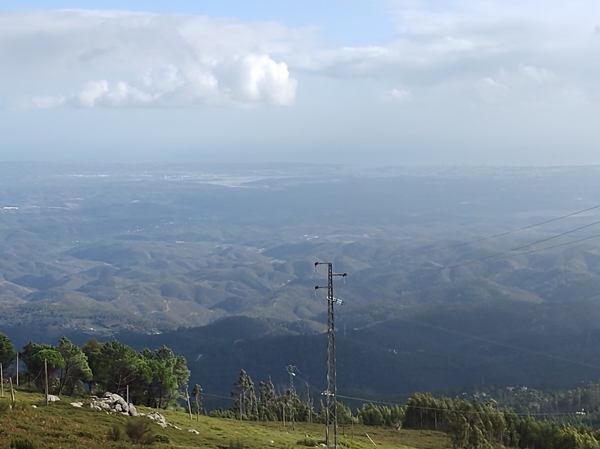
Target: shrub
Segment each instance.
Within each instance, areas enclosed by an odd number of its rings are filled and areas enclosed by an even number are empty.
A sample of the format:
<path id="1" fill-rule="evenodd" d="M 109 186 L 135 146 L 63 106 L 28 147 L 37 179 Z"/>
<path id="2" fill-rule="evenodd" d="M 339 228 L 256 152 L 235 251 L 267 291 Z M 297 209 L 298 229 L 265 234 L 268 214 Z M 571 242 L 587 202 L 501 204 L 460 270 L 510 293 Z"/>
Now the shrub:
<path id="1" fill-rule="evenodd" d="M 297 441 L 297 445 L 310 447 L 314 447 L 318 445 L 318 442 L 315 440 L 307 437 L 301 440 Z"/>
<path id="2" fill-rule="evenodd" d="M 236 418 L 236 417 L 235 413 L 231 410 L 216 409 L 216 410 L 211 411 L 209 414 L 210 417 L 219 418 L 232 419 Z"/>
<path id="3" fill-rule="evenodd" d="M 354 440 L 350 439 L 346 439 L 342 438 L 341 440 L 340 438 L 340 446 L 351 449 L 359 449 L 361 446 Z"/>
<path id="4" fill-rule="evenodd" d="M 166 443 L 170 443 L 170 440 L 168 436 L 163 434 L 156 434 L 154 437 L 155 441 L 157 442 Z"/>
<path id="5" fill-rule="evenodd" d="M 14 437 L 11 443 L 10 448 L 17 449 L 37 449 L 39 448 L 38 444 L 34 441 L 26 437 L 22 437 L 18 436 L 20 437 Z"/>
<path id="6" fill-rule="evenodd" d="M 107 434 L 107 438 L 112 441 L 118 441 L 121 439 L 122 435 L 122 430 L 121 426 L 117 425 L 113 425 L 108 431 Z"/>
<path id="7" fill-rule="evenodd" d="M 133 418 L 128 420 L 126 424 L 125 431 L 128 437 L 132 443 L 137 444 L 150 444 L 154 442 L 154 438 L 151 433 L 150 425 L 150 421 L 145 418 L 139 418 L 135 419 Z"/>
<path id="8" fill-rule="evenodd" d="M 234 440 L 236 441 L 231 440 L 229 443 L 228 449 L 244 449 L 244 445 L 243 443 L 240 439 Z"/>

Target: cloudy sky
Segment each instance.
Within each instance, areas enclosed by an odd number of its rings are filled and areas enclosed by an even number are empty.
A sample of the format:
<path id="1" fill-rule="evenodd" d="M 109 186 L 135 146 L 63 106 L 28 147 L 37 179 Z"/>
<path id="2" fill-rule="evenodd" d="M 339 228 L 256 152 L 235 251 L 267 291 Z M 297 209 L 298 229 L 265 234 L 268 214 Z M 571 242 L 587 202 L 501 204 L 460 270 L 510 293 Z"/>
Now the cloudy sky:
<path id="1" fill-rule="evenodd" d="M 600 164 L 600 2 L 596 0 L 324 0 L 72 1 L 0 1 L 0 160 L 60 159 L 182 161 L 290 161 L 389 164 L 482 164 L 527 165 Z"/>

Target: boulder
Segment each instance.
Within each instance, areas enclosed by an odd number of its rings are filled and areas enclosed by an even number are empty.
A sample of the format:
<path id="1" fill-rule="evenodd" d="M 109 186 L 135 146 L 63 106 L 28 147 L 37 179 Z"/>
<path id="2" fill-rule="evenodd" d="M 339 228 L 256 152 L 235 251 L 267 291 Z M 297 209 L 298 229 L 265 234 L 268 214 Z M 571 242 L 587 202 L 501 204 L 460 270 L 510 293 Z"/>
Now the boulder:
<path id="1" fill-rule="evenodd" d="M 151 412 L 146 415 L 149 419 L 150 419 L 154 421 L 159 425 L 164 428 L 166 428 L 168 424 L 167 424 L 166 420 L 163 415 L 157 412 Z"/>
<path id="2" fill-rule="evenodd" d="M 138 416 L 138 413 L 135 406 L 133 404 L 129 404 L 128 410 L 128 414 L 131 416 Z"/>
<path id="3" fill-rule="evenodd" d="M 170 425 L 166 420 L 163 415 L 157 412 L 152 412 L 145 415 L 143 413 L 139 413 L 133 404 L 129 404 L 120 396 L 114 393 L 106 392 L 102 398 L 95 400 L 90 403 L 90 408 L 97 410 L 105 410 L 106 412 L 119 413 L 130 416 L 146 416 L 154 421 L 159 425 L 164 428 Z M 178 429 L 178 427 L 172 426 Z"/>
<path id="4" fill-rule="evenodd" d="M 99 410 L 111 410 L 111 405 L 101 400 L 98 401 L 92 401 L 94 402 L 90 403 L 90 407 Z"/>

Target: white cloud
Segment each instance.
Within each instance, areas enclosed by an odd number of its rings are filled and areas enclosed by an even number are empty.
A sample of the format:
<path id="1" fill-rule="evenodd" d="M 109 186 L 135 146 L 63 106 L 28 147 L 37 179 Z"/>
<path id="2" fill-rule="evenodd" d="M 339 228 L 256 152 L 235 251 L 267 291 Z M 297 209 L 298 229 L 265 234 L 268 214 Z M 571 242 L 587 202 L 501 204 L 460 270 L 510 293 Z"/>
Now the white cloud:
<path id="1" fill-rule="evenodd" d="M 556 79 L 556 75 L 551 71 L 544 68 L 538 68 L 530 65 L 520 64 L 518 68 L 518 73 L 523 76 L 531 80 L 537 84 L 541 84 L 552 81 Z"/>
<path id="2" fill-rule="evenodd" d="M 60 106 L 65 103 L 65 96 L 36 96 L 32 97 L 32 102 L 35 107 L 41 109 L 48 109 Z"/>
<path id="3" fill-rule="evenodd" d="M 451 0 L 444 2 L 429 0 L 387 0 L 388 12 L 396 27 L 396 35 L 385 44 L 356 46 L 332 46 L 316 39 L 313 30 L 289 28 L 279 23 L 244 22 L 203 16 L 155 14 L 137 12 L 76 10 L 5 12 L 0 15 L 0 78 L 16 79 L 20 87 L 17 97 L 25 97 L 31 107 L 77 106 L 82 107 L 162 107 L 291 105 L 295 102 L 298 83 L 307 72 L 326 77 L 376 80 L 383 85 L 403 85 L 398 93 L 385 92 L 382 99 L 404 102 L 409 96 L 399 94 L 405 89 L 423 99 L 422 89 L 434 89 L 439 102 L 446 92 L 466 99 L 473 92 L 486 101 L 543 101 L 568 96 L 564 92 L 577 92 L 580 99 L 597 90 L 595 61 L 600 47 L 597 19 L 600 14 L 600 4 L 594 0 L 575 0 L 568 4 L 554 0 L 521 2 L 516 0 Z"/>
<path id="4" fill-rule="evenodd" d="M 118 107 L 121 106 L 142 106 L 151 105 L 156 99 L 160 98 L 160 94 L 151 94 L 143 91 L 122 81 L 119 82 L 111 89 L 107 80 L 103 80 L 87 82 L 82 89 L 71 101 L 79 106 L 90 108 L 98 105 Z"/>
<path id="5" fill-rule="evenodd" d="M 203 105 L 254 106 L 266 104 L 287 105 L 294 104 L 297 82 L 290 73 L 287 64 L 274 55 L 285 56 L 296 33 L 276 23 L 248 23 L 200 16 L 164 15 L 145 13 L 113 11 L 64 10 L 6 13 L 0 15 L 0 72 L 16 78 L 25 71 L 32 79 L 38 72 L 41 82 L 31 83 L 38 86 L 62 84 L 65 91 L 58 97 L 43 96 L 38 90 L 30 92 L 30 105 L 44 108 L 71 105 L 83 107 L 185 107 Z"/>
<path id="6" fill-rule="evenodd" d="M 428 0 L 388 0 L 389 13 L 396 26 L 396 36 L 386 44 L 334 49 L 321 49 L 289 59 L 291 66 L 342 78 L 367 78 L 400 83 L 411 91 L 443 85 L 461 86 L 466 93 L 482 80 L 489 78 L 515 91 L 525 87 L 532 93 L 545 96 L 551 89 L 531 88 L 530 81 L 540 86 L 547 86 L 560 80 L 565 84 L 583 91 L 595 90 L 596 78 L 595 60 L 600 49 L 600 41 L 593 36 L 600 10 L 600 3 L 593 0 L 575 0 L 568 4 L 557 0 L 520 2 L 516 0 L 451 0 L 447 2 Z M 505 82 L 496 75 L 504 67 L 509 68 L 520 82 Z"/>
<path id="7" fill-rule="evenodd" d="M 523 103 L 544 104 L 554 103 L 561 104 L 566 101 L 570 103 L 583 101 L 584 96 L 582 91 L 570 82 L 559 77 L 553 72 L 545 68 L 531 65 L 521 64 L 512 69 L 502 68 L 495 73 L 484 77 L 475 83 L 475 90 L 479 98 L 487 103 L 509 102 L 514 105 Z"/>
<path id="8" fill-rule="evenodd" d="M 482 100 L 486 102 L 493 103 L 504 100 L 510 92 L 509 87 L 502 83 L 497 81 L 490 77 L 486 77 L 477 82 L 476 89 L 478 94 Z"/>
<path id="9" fill-rule="evenodd" d="M 100 81 L 91 81 L 85 84 L 83 88 L 77 96 L 78 102 L 81 106 L 86 107 L 93 107 L 96 103 L 99 100 L 109 92 L 108 82 L 105 79 Z"/>
<path id="10" fill-rule="evenodd" d="M 390 102 L 403 102 L 407 101 L 412 97 L 409 91 L 403 89 L 399 89 L 393 88 L 393 89 L 386 91 L 382 94 L 382 100 Z"/>
<path id="11" fill-rule="evenodd" d="M 7 108 L 14 110 L 48 109 L 56 108 L 65 104 L 67 100 L 64 96 L 60 95 L 39 95 L 41 96 L 20 97 L 13 101 L 11 105 Z"/>

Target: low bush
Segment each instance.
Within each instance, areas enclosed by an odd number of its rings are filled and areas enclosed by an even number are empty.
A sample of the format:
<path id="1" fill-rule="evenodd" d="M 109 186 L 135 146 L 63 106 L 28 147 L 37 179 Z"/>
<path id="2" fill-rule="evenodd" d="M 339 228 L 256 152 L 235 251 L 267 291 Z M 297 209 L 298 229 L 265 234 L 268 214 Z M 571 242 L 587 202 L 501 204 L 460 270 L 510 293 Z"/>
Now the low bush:
<path id="1" fill-rule="evenodd" d="M 240 439 L 234 440 L 236 441 L 231 440 L 229 443 L 228 449 L 244 449 L 244 447 L 245 447 L 243 443 Z"/>
<path id="2" fill-rule="evenodd" d="M 296 444 L 301 446 L 314 447 L 318 445 L 318 444 L 317 440 L 313 439 L 307 437 L 301 440 L 297 441 L 297 443 Z"/>
<path id="3" fill-rule="evenodd" d="M 128 437 L 132 443 L 137 444 L 150 444 L 155 441 L 150 428 L 150 421 L 146 418 L 139 417 L 141 418 L 132 418 L 128 420 L 126 424 L 125 431 Z"/>
<path id="4" fill-rule="evenodd" d="M 157 434 L 153 437 L 156 442 L 165 443 L 170 443 L 170 440 L 168 436 L 163 434 Z"/>
<path id="5" fill-rule="evenodd" d="M 120 425 L 115 424 L 108 430 L 107 434 L 107 438 L 112 441 L 117 441 L 121 440 L 122 434 L 122 429 Z"/>
<path id="6" fill-rule="evenodd" d="M 12 440 L 10 447 L 12 449 L 37 449 L 39 448 L 38 444 L 34 441 L 26 437 L 14 437 Z"/>
<path id="7" fill-rule="evenodd" d="M 221 418 L 232 419 L 237 418 L 235 414 L 232 410 L 228 410 L 218 409 L 210 412 L 208 416 L 215 418 Z"/>

